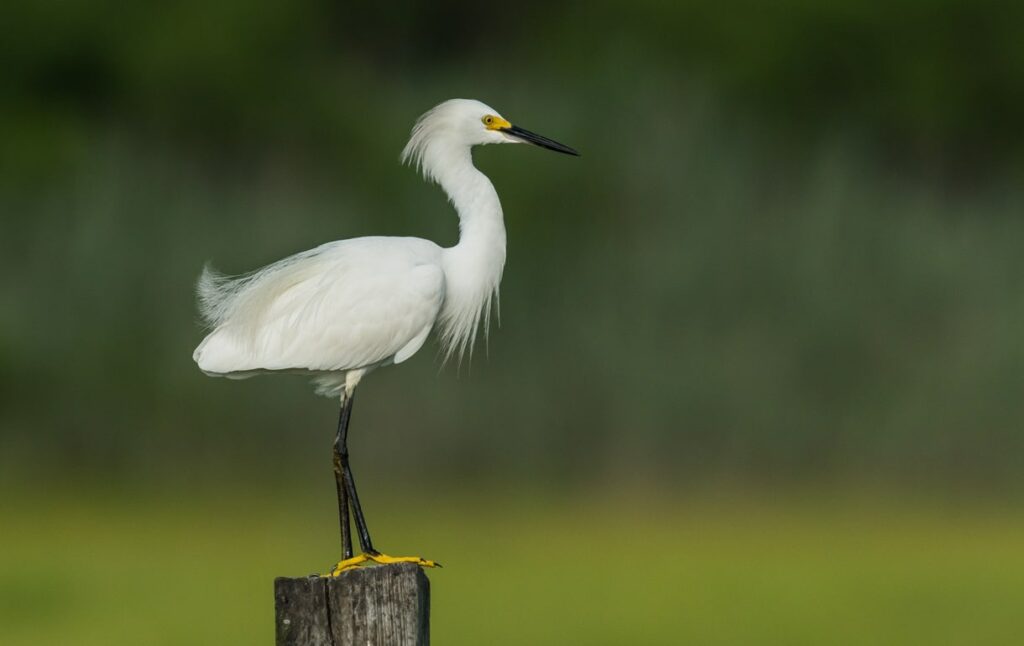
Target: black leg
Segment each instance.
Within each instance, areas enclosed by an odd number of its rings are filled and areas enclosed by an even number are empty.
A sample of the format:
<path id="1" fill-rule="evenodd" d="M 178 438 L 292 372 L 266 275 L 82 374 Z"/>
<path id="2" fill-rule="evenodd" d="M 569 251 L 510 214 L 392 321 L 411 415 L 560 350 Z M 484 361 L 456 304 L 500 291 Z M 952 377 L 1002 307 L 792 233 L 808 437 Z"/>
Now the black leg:
<path id="1" fill-rule="evenodd" d="M 354 395 L 350 394 L 347 398 L 343 407 L 334 449 L 336 482 L 339 500 L 339 512 L 342 518 L 343 553 L 345 558 L 350 558 L 352 554 L 350 531 L 348 524 L 348 507 L 341 508 L 343 498 L 351 506 L 359 538 L 360 545 L 363 552 L 369 554 L 377 554 L 373 546 L 357 494 L 354 480 L 349 462 L 349 456 L 347 446 L 347 431 L 350 418 Z"/>
<path id="2" fill-rule="evenodd" d="M 363 552 L 367 554 L 377 554 L 376 550 L 373 548 L 367 526 L 359 501 L 355 486 L 353 475 L 346 456 L 344 462 L 345 470 L 345 479 L 359 537 L 360 544 Z"/>
<path id="3" fill-rule="evenodd" d="M 348 397 L 342 407 L 340 413 L 336 438 L 334 443 L 333 458 L 333 463 L 338 501 L 339 520 L 340 524 L 342 548 L 342 560 L 352 558 L 353 550 L 350 524 L 349 519 L 349 500 L 346 482 L 344 464 L 347 460 L 346 438 L 352 403 L 352 398 Z"/>

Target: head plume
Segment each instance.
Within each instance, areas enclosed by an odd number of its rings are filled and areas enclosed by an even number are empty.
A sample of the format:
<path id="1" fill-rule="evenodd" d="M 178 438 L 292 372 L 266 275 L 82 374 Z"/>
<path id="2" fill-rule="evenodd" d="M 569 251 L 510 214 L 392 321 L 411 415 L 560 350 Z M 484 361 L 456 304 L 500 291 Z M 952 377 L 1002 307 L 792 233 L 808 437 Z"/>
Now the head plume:
<path id="1" fill-rule="evenodd" d="M 409 140 L 399 158 L 423 173 L 425 178 L 431 181 L 439 181 L 438 173 L 443 166 L 443 160 L 446 155 L 469 154 L 469 149 L 475 145 L 504 142 L 504 138 L 498 133 L 490 131 L 483 126 L 482 119 L 489 115 L 497 115 L 496 111 L 479 101 L 468 99 L 451 99 L 436 106 L 419 117 L 413 126 Z"/>

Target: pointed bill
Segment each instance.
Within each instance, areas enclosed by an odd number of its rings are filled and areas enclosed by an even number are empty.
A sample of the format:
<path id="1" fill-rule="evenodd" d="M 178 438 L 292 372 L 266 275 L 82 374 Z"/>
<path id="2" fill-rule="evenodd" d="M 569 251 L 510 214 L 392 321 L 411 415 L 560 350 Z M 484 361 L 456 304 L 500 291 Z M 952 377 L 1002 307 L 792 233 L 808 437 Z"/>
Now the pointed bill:
<path id="1" fill-rule="evenodd" d="M 537 146 L 565 154 L 580 156 L 579 152 L 570 147 L 538 134 L 532 132 L 514 125 L 509 124 L 507 127 L 500 128 L 500 132 L 506 135 Z"/>

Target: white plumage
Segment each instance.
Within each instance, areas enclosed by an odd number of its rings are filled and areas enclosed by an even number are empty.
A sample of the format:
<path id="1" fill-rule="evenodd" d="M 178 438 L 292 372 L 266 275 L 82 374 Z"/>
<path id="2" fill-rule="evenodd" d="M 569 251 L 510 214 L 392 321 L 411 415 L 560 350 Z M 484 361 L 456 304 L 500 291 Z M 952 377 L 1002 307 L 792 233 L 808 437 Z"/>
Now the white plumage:
<path id="1" fill-rule="evenodd" d="M 456 99 L 441 104 L 418 119 L 401 159 L 421 168 L 425 178 L 441 184 L 460 217 L 460 240 L 453 248 L 442 248 L 430 241 L 409 237 L 366 237 L 328 243 L 287 258 L 241 277 L 225 277 L 206 268 L 198 283 L 201 314 L 212 329 L 192 356 L 206 374 L 240 378 L 271 371 L 303 372 L 313 376 L 319 393 L 332 396 L 351 391 L 368 370 L 409 359 L 423 344 L 435 326 L 446 357 L 470 350 L 482 321 L 486 331 L 492 303 L 496 301 L 505 259 L 506 236 L 500 202 L 491 182 L 473 166 L 470 148 L 478 144 L 528 142 L 575 155 L 573 150 L 512 125 L 479 101 Z"/>
<path id="2" fill-rule="evenodd" d="M 335 394 L 342 383 L 345 371 L 404 361 L 422 345 L 433 326 L 445 297 L 442 249 L 429 241 L 412 238 L 369 237 L 330 243 L 279 262 L 241 279 L 226 279 L 205 271 L 199 283 L 207 320 L 216 326 L 196 350 L 195 361 L 206 373 L 252 375 L 262 371 L 303 370 L 318 374 L 317 382 L 323 394 Z"/>

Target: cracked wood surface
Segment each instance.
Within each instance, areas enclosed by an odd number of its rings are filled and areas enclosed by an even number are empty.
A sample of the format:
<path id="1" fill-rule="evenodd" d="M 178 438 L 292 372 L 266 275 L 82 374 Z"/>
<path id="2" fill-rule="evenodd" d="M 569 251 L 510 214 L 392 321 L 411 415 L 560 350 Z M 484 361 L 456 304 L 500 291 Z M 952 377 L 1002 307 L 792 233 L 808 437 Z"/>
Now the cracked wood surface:
<path id="1" fill-rule="evenodd" d="M 424 646 L 429 644 L 429 581 L 421 569 L 413 564 L 402 563 L 389 565 L 355 568 L 335 577 L 276 578 L 275 584 L 276 646 L 347 646 L 362 645 L 403 646 Z"/>

